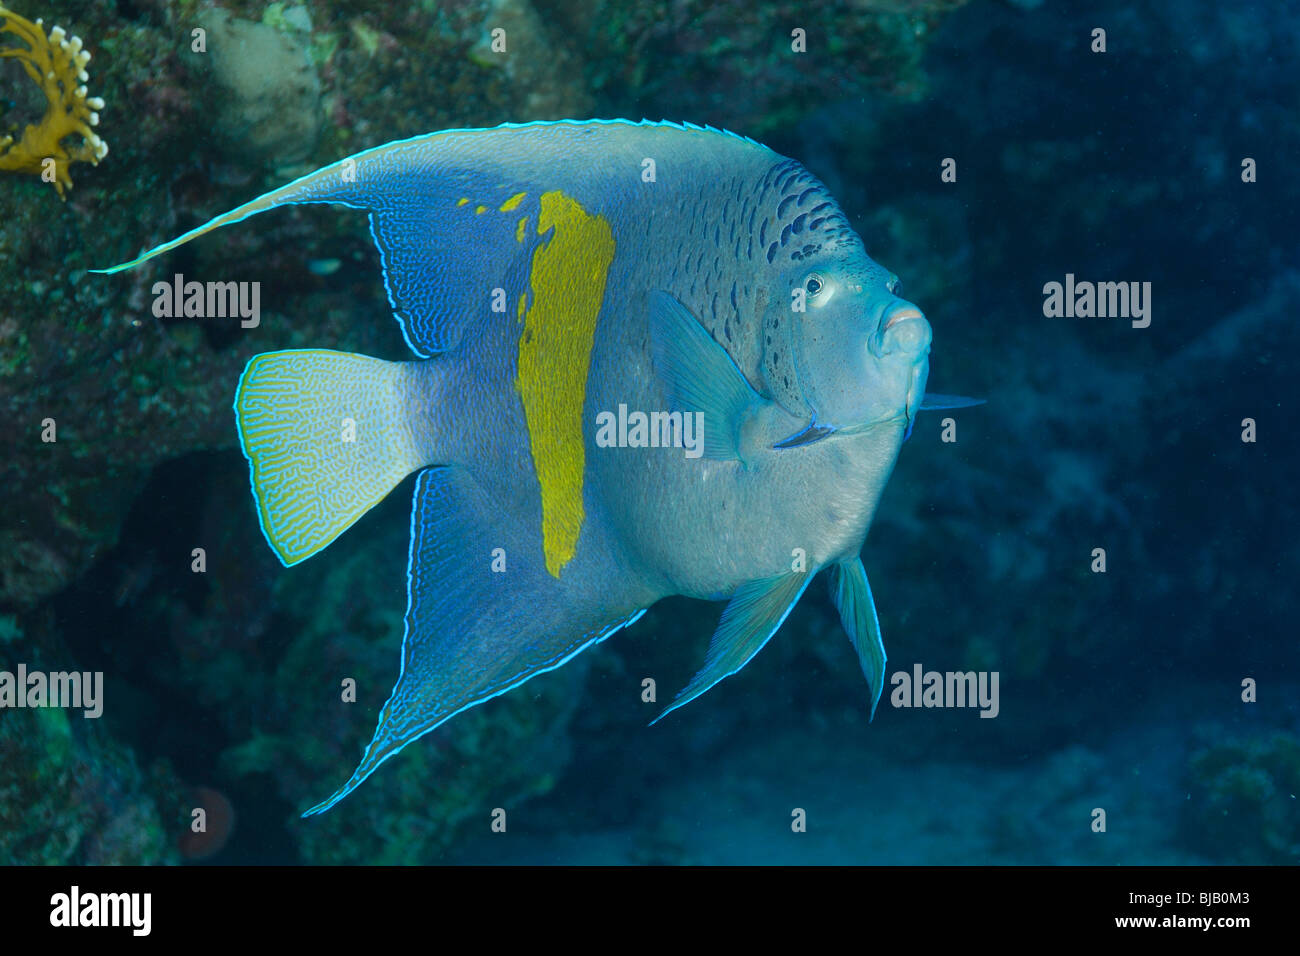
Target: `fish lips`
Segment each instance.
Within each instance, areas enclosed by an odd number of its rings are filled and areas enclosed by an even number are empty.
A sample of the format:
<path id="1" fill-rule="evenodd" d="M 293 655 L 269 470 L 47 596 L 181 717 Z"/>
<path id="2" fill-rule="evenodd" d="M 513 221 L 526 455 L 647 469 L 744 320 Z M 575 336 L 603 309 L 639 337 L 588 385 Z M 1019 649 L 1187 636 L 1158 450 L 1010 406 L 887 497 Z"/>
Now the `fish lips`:
<path id="1" fill-rule="evenodd" d="M 901 300 L 897 300 L 878 324 L 879 332 L 870 339 L 870 347 L 873 354 L 882 359 L 895 356 L 919 359 L 927 353 L 932 340 L 932 331 L 930 325 L 920 310 L 914 306 Z"/>
<path id="2" fill-rule="evenodd" d="M 932 330 L 923 313 L 911 303 L 897 299 L 882 308 L 882 320 L 878 322 L 879 333 L 870 340 L 870 351 L 884 363 L 905 362 L 910 364 L 904 409 L 905 418 L 910 424 L 922 401 L 928 376 L 928 356 L 932 338 Z"/>

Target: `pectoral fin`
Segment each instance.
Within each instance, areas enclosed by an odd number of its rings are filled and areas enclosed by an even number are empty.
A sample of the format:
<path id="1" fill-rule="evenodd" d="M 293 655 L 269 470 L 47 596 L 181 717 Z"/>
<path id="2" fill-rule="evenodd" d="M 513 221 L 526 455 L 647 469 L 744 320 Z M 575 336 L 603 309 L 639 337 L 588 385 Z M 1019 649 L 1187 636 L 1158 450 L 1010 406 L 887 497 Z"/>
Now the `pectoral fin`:
<path id="1" fill-rule="evenodd" d="M 762 401 L 722 346 L 718 344 L 693 315 L 673 295 L 657 290 L 650 293 L 650 329 L 655 368 L 665 382 L 674 411 L 703 413 L 704 457 L 719 460 L 739 459 L 739 436 L 741 423 Z"/>
<path id="2" fill-rule="evenodd" d="M 985 404 L 985 400 L 953 395 L 926 392 L 918 409 L 924 411 L 944 410 L 977 406 Z"/>
<path id="3" fill-rule="evenodd" d="M 839 612 L 842 623 L 859 657 L 859 661 L 872 692 L 872 720 L 882 693 L 885 676 L 886 655 L 872 595 L 861 559 L 855 558 L 832 566 L 830 582 L 832 598 Z"/>
<path id="4" fill-rule="evenodd" d="M 661 720 L 674 710 L 705 693 L 720 681 L 742 669 L 761 649 L 776 631 L 799 599 L 812 576 L 808 573 L 791 573 L 772 578 L 756 580 L 740 587 L 727 606 L 712 639 L 705 664 L 688 685 L 652 724 Z"/>
<path id="5" fill-rule="evenodd" d="M 937 393 L 926 393 L 917 411 L 934 411 L 972 407 L 985 404 L 985 400 L 953 395 Z M 912 432 L 915 419 L 914 415 L 909 421 L 903 440 L 907 441 Z"/>

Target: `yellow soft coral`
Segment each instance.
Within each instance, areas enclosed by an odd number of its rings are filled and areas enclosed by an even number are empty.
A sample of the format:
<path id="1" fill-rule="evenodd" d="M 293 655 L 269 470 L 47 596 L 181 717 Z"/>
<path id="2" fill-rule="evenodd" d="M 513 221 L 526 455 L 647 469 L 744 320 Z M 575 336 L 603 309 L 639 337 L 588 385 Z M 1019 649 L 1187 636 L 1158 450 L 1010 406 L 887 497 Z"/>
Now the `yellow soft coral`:
<path id="1" fill-rule="evenodd" d="M 82 49 L 82 41 L 55 25 L 46 38 L 39 18 L 34 24 L 0 5 L 0 33 L 11 33 L 26 44 L 27 48 L 16 47 L 0 49 L 0 57 L 15 57 L 43 92 L 48 103 L 46 112 L 38 125 L 27 125 L 20 141 L 15 145 L 12 136 L 0 136 L 0 170 L 42 174 L 52 160 L 53 182 L 61 198 L 73 186 L 67 169 L 72 162 L 88 162 L 94 165 L 108 153 L 107 144 L 90 128 L 98 124 L 98 111 L 104 107 L 103 99 L 87 96 L 85 67 L 90 59 L 90 53 Z M 64 139 L 75 134 L 81 136 L 81 142 L 65 147 Z"/>

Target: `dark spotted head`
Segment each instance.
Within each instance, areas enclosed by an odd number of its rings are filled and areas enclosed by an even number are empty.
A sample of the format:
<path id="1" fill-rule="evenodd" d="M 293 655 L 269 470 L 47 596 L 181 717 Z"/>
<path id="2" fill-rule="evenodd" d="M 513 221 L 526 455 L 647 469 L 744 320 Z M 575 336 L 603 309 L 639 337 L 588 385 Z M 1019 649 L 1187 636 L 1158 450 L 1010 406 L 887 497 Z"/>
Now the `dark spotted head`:
<path id="1" fill-rule="evenodd" d="M 763 181 L 762 216 L 757 237 L 772 291 L 762 316 L 762 375 L 770 395 L 789 411 L 813 423 L 842 431 L 891 420 L 905 421 L 916 409 L 924 390 L 931 332 L 921 310 L 899 297 L 899 279 L 868 256 L 862 242 L 824 186 L 797 162 L 784 160 L 771 167 Z"/>

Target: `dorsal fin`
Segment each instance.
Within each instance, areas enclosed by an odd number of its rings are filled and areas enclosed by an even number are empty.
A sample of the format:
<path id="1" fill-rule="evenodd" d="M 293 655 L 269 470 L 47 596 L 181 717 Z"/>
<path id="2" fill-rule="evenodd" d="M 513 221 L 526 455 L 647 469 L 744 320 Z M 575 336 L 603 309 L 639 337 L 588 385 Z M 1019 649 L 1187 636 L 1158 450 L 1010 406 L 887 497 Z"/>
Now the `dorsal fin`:
<path id="1" fill-rule="evenodd" d="M 448 130 L 391 143 L 356 154 L 271 191 L 129 261 L 97 272 L 113 273 L 130 268 L 216 229 L 283 205 L 332 203 L 369 211 L 372 237 L 379 249 L 389 301 L 411 349 L 423 358 L 456 347 L 474 316 L 484 313 L 485 289 L 506 288 L 513 308 L 527 269 L 518 270 L 536 247 L 539 202 L 542 194 L 561 191 L 596 215 L 618 208 L 639 184 L 637 172 L 649 138 L 669 134 L 692 142 L 703 136 L 763 150 L 767 149 L 745 137 L 705 127 L 621 120 L 566 121 L 505 125 L 490 129 Z M 626 165 L 628 175 L 614 174 Z"/>

